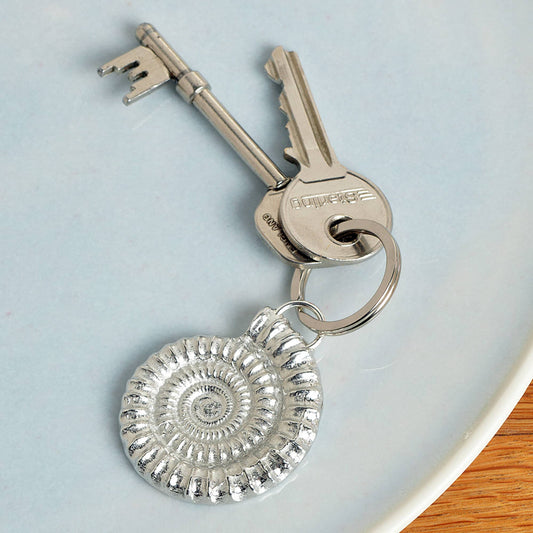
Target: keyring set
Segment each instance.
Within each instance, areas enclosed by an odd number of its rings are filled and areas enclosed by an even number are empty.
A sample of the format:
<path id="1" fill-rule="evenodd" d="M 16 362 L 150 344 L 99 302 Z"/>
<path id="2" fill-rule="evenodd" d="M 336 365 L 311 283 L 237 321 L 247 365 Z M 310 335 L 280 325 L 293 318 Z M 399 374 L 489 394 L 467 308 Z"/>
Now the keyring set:
<path id="1" fill-rule="evenodd" d="M 162 348 L 137 369 L 127 384 L 120 414 L 121 435 L 125 450 L 138 474 L 159 490 L 189 502 L 214 504 L 240 501 L 263 492 L 282 481 L 303 459 L 315 439 L 321 414 L 323 393 L 318 369 L 312 353 L 324 336 L 346 334 L 362 326 L 378 314 L 389 301 L 398 283 L 401 262 L 399 249 L 390 232 L 392 225 L 391 207 L 383 194 L 372 182 L 340 164 L 328 140 L 297 54 L 277 47 L 264 67 L 272 80 L 282 85 L 280 108 L 285 113 L 291 146 L 285 149 L 284 157 L 300 168 L 294 178 L 287 177 L 222 106 L 201 74 L 191 69 L 150 24 L 141 24 L 136 31 L 140 45 L 99 68 L 101 77 L 114 71 L 127 72 L 133 87 L 123 101 L 128 105 L 172 79 L 180 96 L 199 109 L 268 188 L 254 219 L 259 233 L 277 254 L 294 268 L 289 301 L 276 309 L 266 307 L 257 314 L 244 334 L 237 338 L 202 336 L 183 339 Z M 343 320 L 326 320 L 320 309 L 306 299 L 305 288 L 311 269 L 357 263 L 384 249 L 386 254 L 385 272 L 377 291 L 363 307 Z M 300 321 L 318 335 L 308 344 L 282 314 L 295 307 Z"/>

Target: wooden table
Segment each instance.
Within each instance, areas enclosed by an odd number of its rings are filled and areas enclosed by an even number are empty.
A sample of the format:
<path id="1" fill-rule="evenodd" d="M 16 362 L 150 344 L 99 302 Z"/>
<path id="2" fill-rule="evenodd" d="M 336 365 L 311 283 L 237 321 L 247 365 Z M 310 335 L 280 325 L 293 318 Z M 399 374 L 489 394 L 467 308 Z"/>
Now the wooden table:
<path id="1" fill-rule="evenodd" d="M 439 532 L 444 531 L 473 532 L 533 532 L 533 381 L 519 403 L 495 436 L 471 465 L 441 497 L 410 525 L 404 529 L 404 533 Z"/>

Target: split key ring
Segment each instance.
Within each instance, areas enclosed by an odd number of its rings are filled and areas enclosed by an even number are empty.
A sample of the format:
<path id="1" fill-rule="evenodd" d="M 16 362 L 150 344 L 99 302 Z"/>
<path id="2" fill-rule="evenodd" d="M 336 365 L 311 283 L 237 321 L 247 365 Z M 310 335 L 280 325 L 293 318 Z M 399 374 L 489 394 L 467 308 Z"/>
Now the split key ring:
<path id="1" fill-rule="evenodd" d="M 378 314 L 388 302 L 394 292 L 398 282 L 401 268 L 401 257 L 398 245 L 388 230 L 380 223 L 370 220 L 351 220 L 340 222 L 337 233 L 352 232 L 363 233 L 377 237 L 381 241 L 386 253 L 386 264 L 384 276 L 376 292 L 364 306 L 351 315 L 339 320 L 328 321 L 313 317 L 302 309 L 298 309 L 298 318 L 305 326 L 319 334 L 332 335 L 341 335 L 352 331 L 364 325 Z M 306 300 L 305 289 L 311 270 L 307 268 L 296 268 L 292 279 L 290 293 L 291 300 Z"/>

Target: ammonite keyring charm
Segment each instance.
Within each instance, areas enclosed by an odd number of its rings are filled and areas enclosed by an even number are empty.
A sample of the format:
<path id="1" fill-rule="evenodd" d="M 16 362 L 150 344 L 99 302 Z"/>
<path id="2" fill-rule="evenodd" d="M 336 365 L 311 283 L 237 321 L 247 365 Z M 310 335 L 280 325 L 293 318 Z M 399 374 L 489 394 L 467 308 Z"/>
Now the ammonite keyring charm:
<path id="1" fill-rule="evenodd" d="M 121 434 L 125 450 L 138 473 L 151 484 L 165 493 L 198 503 L 215 503 L 241 500 L 264 491 L 283 480 L 302 460 L 315 438 L 322 408 L 322 391 L 318 369 L 310 351 L 315 342 L 308 345 L 281 314 L 285 310 L 284 306 L 276 311 L 267 307 L 257 314 L 246 333 L 239 338 L 197 337 L 184 339 L 164 347 L 138 368 L 128 383 L 120 414 Z M 322 315 L 316 307 L 306 302 L 299 302 L 298 306 L 310 308 L 321 320 Z"/>

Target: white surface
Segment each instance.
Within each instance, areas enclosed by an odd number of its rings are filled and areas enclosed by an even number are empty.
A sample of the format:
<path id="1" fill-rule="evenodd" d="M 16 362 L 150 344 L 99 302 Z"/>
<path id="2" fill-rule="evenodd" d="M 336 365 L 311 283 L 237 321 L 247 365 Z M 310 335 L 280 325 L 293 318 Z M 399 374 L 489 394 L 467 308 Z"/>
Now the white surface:
<path id="1" fill-rule="evenodd" d="M 126 2 L 74 3 L 65 1 L 11 2 L 4 9 L 3 97 L 0 112 L 2 139 L 0 299 L 3 425 L 1 528 L 10 531 L 280 531 L 290 522 L 292 531 L 394 531 L 408 522 L 445 489 L 490 438 L 533 376 L 530 350 L 533 256 L 530 233 L 533 188 L 531 178 L 531 4 L 527 2 L 306 2 L 304 9 L 299 2 Z M 287 301 L 290 269 L 275 257 L 255 233 L 252 214 L 265 189 L 194 109 L 183 104 L 168 86 L 128 109 L 120 104 L 128 82 L 119 76 L 99 80 L 96 67 L 134 46 L 135 24 L 151 21 L 193 67 L 205 74 L 217 95 L 268 152 L 289 172 L 294 171 L 280 156 L 287 139 L 283 116 L 277 110 L 278 87 L 269 81 L 261 67 L 277 44 L 298 51 L 331 141 L 341 162 L 374 180 L 390 199 L 395 219 L 394 234 L 402 248 L 403 270 L 398 291 L 381 317 L 354 334 L 325 340 L 318 351 L 326 401 L 321 428 L 307 461 L 278 494 L 241 505 L 206 509 L 171 500 L 151 488 L 132 470 L 119 444 L 117 414 L 125 382 L 139 363 L 165 343 L 195 334 L 239 335 L 259 308 Z M 351 311 L 378 285 L 383 265 L 378 258 L 360 266 L 314 272 L 307 294 L 333 319 Z"/>

